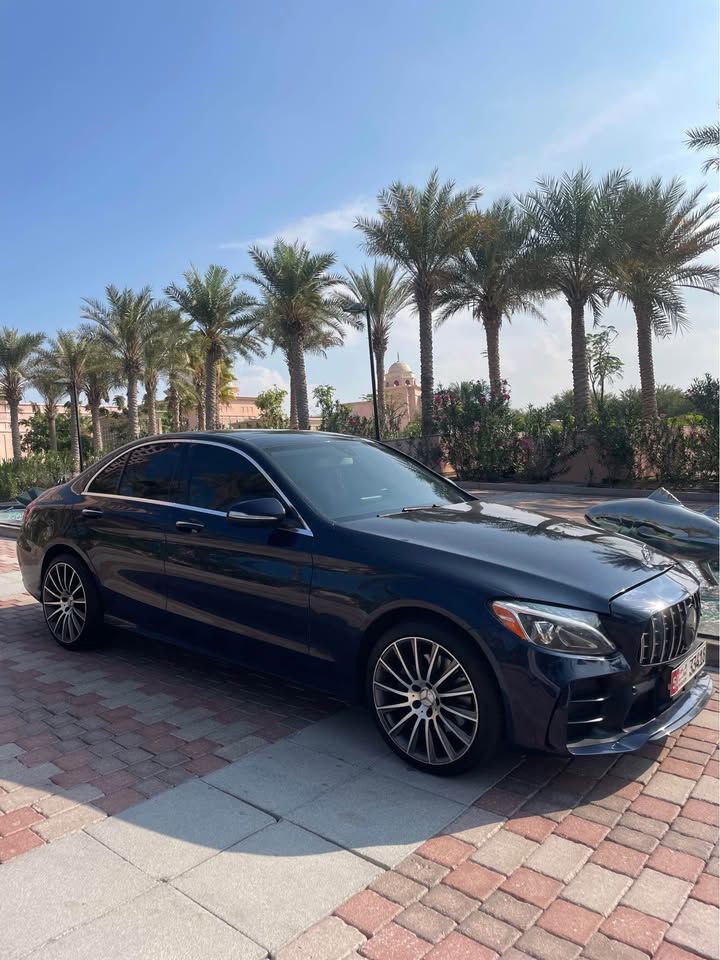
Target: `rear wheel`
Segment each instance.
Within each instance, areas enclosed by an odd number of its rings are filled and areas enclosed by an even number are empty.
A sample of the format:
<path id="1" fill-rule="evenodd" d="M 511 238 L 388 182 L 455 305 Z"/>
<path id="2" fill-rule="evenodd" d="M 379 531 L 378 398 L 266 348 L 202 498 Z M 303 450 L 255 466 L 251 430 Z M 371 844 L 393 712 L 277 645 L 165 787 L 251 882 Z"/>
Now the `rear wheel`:
<path id="1" fill-rule="evenodd" d="M 487 761 L 497 749 L 502 734 L 502 708 L 494 684 L 488 675 L 488 666 L 470 639 L 439 623 L 428 620 L 401 623 L 387 631 L 376 643 L 369 658 L 367 680 L 369 702 L 372 706 L 377 726 L 389 746 L 407 762 L 425 771 L 442 775 L 453 775 Z"/>
<path id="2" fill-rule="evenodd" d="M 54 639 L 62 646 L 68 649 L 80 649 L 88 647 L 96 641 L 98 628 L 102 619 L 99 596 L 95 583 L 86 565 L 77 557 L 71 554 L 62 554 L 53 559 L 46 569 L 43 577 L 41 599 L 46 623 Z"/>

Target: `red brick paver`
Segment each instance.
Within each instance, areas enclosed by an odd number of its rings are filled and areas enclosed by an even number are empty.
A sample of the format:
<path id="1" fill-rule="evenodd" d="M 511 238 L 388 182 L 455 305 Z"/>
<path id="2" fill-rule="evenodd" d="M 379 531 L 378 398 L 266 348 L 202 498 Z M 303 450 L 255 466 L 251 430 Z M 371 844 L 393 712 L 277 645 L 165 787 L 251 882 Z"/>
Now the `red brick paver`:
<path id="1" fill-rule="evenodd" d="M 0 600 L 0 858 L 2 862 L 106 815 L 113 815 L 196 776 L 202 776 L 227 764 L 251 749 L 261 747 L 337 710 L 339 705 L 317 694 L 198 657 L 140 637 L 108 631 L 108 645 L 75 657 L 58 647 L 48 635 L 39 605 L 24 593 L 15 598 Z M 17 570 L 14 542 L 0 537 L 0 573 Z"/>

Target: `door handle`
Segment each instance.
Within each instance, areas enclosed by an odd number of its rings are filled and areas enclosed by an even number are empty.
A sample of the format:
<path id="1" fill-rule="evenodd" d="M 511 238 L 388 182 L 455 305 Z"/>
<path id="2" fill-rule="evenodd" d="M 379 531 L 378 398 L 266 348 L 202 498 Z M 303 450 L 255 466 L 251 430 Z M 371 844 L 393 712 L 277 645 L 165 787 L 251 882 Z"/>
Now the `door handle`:
<path id="1" fill-rule="evenodd" d="M 98 518 L 103 516 L 103 512 L 101 509 L 91 508 L 82 508 L 82 515 L 88 517 L 94 518 Z"/>
<path id="2" fill-rule="evenodd" d="M 198 532 L 204 529 L 204 524 L 194 521 L 176 521 L 176 529 L 185 532 Z"/>

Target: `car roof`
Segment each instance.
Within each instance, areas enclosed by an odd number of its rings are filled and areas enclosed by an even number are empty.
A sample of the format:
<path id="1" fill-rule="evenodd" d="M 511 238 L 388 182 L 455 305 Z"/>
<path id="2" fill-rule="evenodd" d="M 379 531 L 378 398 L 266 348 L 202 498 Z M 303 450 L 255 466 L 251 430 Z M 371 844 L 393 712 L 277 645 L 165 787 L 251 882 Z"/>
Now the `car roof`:
<path id="1" fill-rule="evenodd" d="M 299 445 L 325 440 L 362 441 L 366 438 L 357 437 L 334 433 L 319 431 L 253 429 L 243 430 L 194 431 L 190 433 L 171 435 L 187 438 L 228 439 L 245 442 L 261 449 L 269 449 L 275 446 L 292 444 Z M 162 435 L 165 439 L 170 435 Z"/>

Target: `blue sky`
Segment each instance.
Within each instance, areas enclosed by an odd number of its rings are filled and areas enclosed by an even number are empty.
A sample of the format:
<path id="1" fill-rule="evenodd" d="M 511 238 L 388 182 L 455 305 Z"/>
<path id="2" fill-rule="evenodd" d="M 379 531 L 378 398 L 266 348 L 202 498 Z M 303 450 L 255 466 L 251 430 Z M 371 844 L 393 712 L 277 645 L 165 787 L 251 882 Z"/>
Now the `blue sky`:
<path id="1" fill-rule="evenodd" d="M 249 3 L 245 0 L 128 0 L 113 4 L 87 0 L 0 0 L 0 87 L 2 91 L 0 323 L 47 332 L 78 324 L 81 297 L 101 295 L 105 284 L 151 285 L 158 294 L 190 264 L 221 262 L 239 273 L 247 269 L 246 243 L 279 235 L 337 251 L 340 264 L 358 265 L 363 259 L 353 218 L 372 209 L 377 191 L 395 178 L 421 183 L 436 164 L 444 177 L 483 188 L 485 199 L 529 189 L 536 177 L 587 164 L 599 175 L 613 167 L 629 167 L 637 176 L 681 175 L 691 184 L 701 183 L 700 159 L 683 146 L 684 130 L 716 116 L 718 95 L 718 8 L 715 0 L 502 0 L 382 0 Z M 549 303 L 547 327 L 521 315 L 503 332 L 502 357 L 516 403 L 543 402 L 570 383 L 568 316 L 563 303 Z M 718 363 L 718 302 L 713 296 L 689 295 L 692 333 L 656 344 L 657 380 L 684 384 Z M 486 376 L 482 330 L 469 316 L 450 321 L 436 336 L 436 381 Z M 345 348 L 308 364 L 310 383 L 335 383 L 345 401 L 368 392 L 364 341 L 352 333 Z M 279 357 L 270 356 L 251 367 L 237 365 L 238 389 L 247 394 L 286 378 Z M 625 384 L 637 383 L 632 315 L 613 306 L 607 316 L 622 331 L 617 347 L 626 362 Z M 398 319 L 390 349 L 418 368 L 416 319 L 409 311 Z"/>

